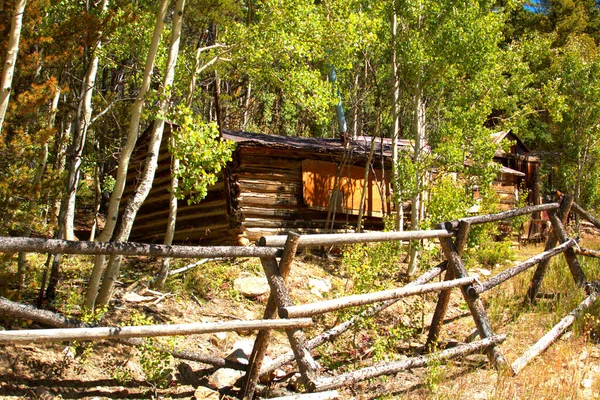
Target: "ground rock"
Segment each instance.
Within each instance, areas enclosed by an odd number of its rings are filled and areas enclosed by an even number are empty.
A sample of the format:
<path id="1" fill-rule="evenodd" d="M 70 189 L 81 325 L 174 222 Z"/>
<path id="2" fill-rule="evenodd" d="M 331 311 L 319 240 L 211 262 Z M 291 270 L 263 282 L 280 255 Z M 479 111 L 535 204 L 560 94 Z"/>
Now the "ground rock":
<path id="1" fill-rule="evenodd" d="M 320 279 L 310 278 L 308 282 L 308 286 L 311 293 L 317 296 L 322 298 L 324 293 L 329 293 L 332 289 L 332 285 L 330 280 L 326 279 Z"/>
<path id="2" fill-rule="evenodd" d="M 196 390 L 194 394 L 194 399 L 197 400 L 219 400 L 219 392 L 213 390 L 202 386 L 199 386 Z"/>
<path id="3" fill-rule="evenodd" d="M 244 375 L 244 372 L 226 368 L 221 368 L 214 373 L 209 377 L 209 381 L 212 386 L 220 389 L 226 387 L 230 387 L 234 386 L 239 379 Z"/>
<path id="4" fill-rule="evenodd" d="M 226 359 L 238 362 L 245 365 L 249 364 L 249 358 L 251 354 L 254 345 L 254 341 L 250 340 L 239 340 L 234 343 L 232 352 L 226 357 Z"/>
<path id="5" fill-rule="evenodd" d="M 249 298 L 253 298 L 269 293 L 270 289 L 266 278 L 260 277 L 255 277 L 252 276 L 248 277 L 243 277 L 237 278 L 234 282 L 234 289 L 241 293 L 244 297 Z"/>

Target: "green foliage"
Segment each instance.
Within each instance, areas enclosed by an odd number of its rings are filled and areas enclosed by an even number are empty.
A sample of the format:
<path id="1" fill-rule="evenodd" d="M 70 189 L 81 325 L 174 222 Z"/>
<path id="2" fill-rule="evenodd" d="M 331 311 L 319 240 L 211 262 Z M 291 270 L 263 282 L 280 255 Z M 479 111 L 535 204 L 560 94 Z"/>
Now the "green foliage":
<path id="1" fill-rule="evenodd" d="M 475 202 L 472 192 L 469 187 L 466 187 L 466 183 L 459 178 L 451 176 L 442 176 L 437 179 L 432 186 L 430 193 L 430 198 L 427 209 L 427 219 L 423 225 L 432 228 L 437 224 L 441 222 L 455 220 L 467 216 L 469 208 L 473 206 Z"/>
<path id="2" fill-rule="evenodd" d="M 206 197 L 208 187 L 216 183 L 218 178 L 218 174 L 228 161 L 231 161 L 231 155 L 235 146 L 231 141 L 220 141 L 218 127 L 213 123 L 206 123 L 188 108 L 180 104 L 171 119 L 178 124 L 178 129 L 173 130 L 174 145 L 171 149 L 173 156 L 181 161 L 178 175 L 179 183 L 176 195 L 179 199 L 187 198 L 188 204 L 194 204 Z"/>
<path id="3" fill-rule="evenodd" d="M 501 265 L 515 259 L 515 253 L 512 247 L 512 242 L 509 240 L 495 241 L 492 239 L 480 244 L 479 248 L 475 249 L 475 258 L 480 265 L 492 268 L 498 265 Z"/>
<path id="4" fill-rule="evenodd" d="M 138 347 L 140 365 L 145 375 L 146 380 L 155 387 L 160 388 L 167 388 L 171 383 L 174 370 L 172 365 L 173 363 L 173 357 L 169 354 L 163 351 L 157 350 L 154 339 L 146 339 L 143 345 Z"/>
<path id="5" fill-rule="evenodd" d="M 229 263 L 221 261 L 216 261 L 205 264 L 186 273 L 185 281 L 184 285 L 186 289 L 195 294 L 202 299 L 209 300 L 218 295 L 229 294 L 227 295 L 236 297 L 233 288 L 233 281 L 239 276 L 240 270 L 235 266 Z"/>
<path id="6" fill-rule="evenodd" d="M 138 346 L 139 358 L 139 362 L 145 377 L 146 381 L 156 388 L 165 388 L 170 385 L 174 371 L 173 366 L 173 358 L 169 353 L 159 350 L 160 343 L 153 338 L 146 338 L 142 344 Z M 127 325 L 135 326 L 152 325 L 154 322 L 152 318 L 134 310 L 132 314 L 128 317 Z M 127 374 L 119 373 L 120 378 L 127 378 Z M 173 347 L 172 339 L 169 346 Z"/>
<path id="7" fill-rule="evenodd" d="M 344 247 L 342 259 L 343 270 L 346 277 L 354 283 L 351 292 L 357 294 L 371 292 L 384 289 L 388 287 L 391 279 L 398 271 L 398 265 L 401 254 L 401 250 L 396 243 L 378 243 L 374 244 L 357 244 Z"/>

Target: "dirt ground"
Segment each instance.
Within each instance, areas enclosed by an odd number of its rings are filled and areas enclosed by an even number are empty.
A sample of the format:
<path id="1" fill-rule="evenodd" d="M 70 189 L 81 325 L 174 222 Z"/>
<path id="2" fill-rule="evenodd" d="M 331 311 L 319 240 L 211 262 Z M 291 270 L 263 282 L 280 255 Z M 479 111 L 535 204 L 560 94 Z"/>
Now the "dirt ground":
<path id="1" fill-rule="evenodd" d="M 4 345 L 0 354 L 0 399 L 103 399 L 194 398 L 198 386 L 211 387 L 214 368 L 204 364 L 176 359 L 172 360 L 173 374 L 167 377 L 168 383 L 165 388 L 158 388 L 152 383 L 143 367 L 145 354 L 143 349 L 103 341 L 92 344 L 67 342 L 48 344 Z M 485 356 L 478 354 L 446 362 L 433 363 L 425 368 L 416 368 L 403 373 L 356 384 L 339 391 L 342 399 L 526 399 L 530 398 L 579 399 L 600 398 L 600 346 L 584 334 L 567 333 L 544 354 L 537 358 L 516 377 L 490 367 Z M 132 301 L 130 294 L 147 295 L 146 286 L 134 279 L 117 288 L 111 309 L 101 323 L 112 326 L 142 319 L 160 324 L 255 319 L 261 318 L 267 296 L 249 299 L 238 296 L 211 296 L 201 299 L 177 292 L 177 287 L 166 297 L 155 296 L 152 300 Z M 507 334 L 508 338 L 500 348 L 510 364 L 550 328 L 555 318 L 550 306 L 548 312 L 523 309 L 488 309 L 496 333 Z M 420 327 L 408 339 L 394 344 L 396 350 L 388 355 L 389 360 L 401 359 L 421 353 L 435 305 L 435 295 L 428 295 L 401 301 L 378 316 L 377 320 L 385 330 L 419 321 Z M 315 358 L 323 365 L 323 374 L 329 374 L 333 364 L 344 370 L 373 363 L 371 359 L 377 350 L 368 334 L 351 330 L 336 344 L 330 344 L 315 352 Z M 306 285 L 310 278 L 330 280 L 334 289 L 353 284 L 336 274 L 336 262 L 304 254 L 296 262 L 290 276 L 290 287 L 295 301 L 309 302 L 321 299 Z M 175 342 L 155 339 L 160 343 L 213 356 L 225 357 L 233 350 L 236 341 L 252 341 L 256 332 L 246 332 L 178 337 Z M 449 346 L 462 341 L 476 327 L 459 292 L 454 291 L 443 329 L 442 346 Z M 283 380 L 270 382 L 262 393 L 266 396 L 288 394 L 293 387 L 292 366 L 287 366 L 280 374 Z M 273 358 L 289 349 L 286 336 L 276 331 L 267 356 Z M 317 327 L 307 330 L 307 336 L 311 337 L 339 322 L 335 319 L 316 319 Z M 27 321 L 4 321 L 0 325 L 3 329 L 38 328 Z M 236 387 L 219 389 L 221 399 L 236 398 Z M 254 266 L 248 269 L 258 276 L 259 270 Z M 142 269 L 152 269 L 148 264 Z"/>

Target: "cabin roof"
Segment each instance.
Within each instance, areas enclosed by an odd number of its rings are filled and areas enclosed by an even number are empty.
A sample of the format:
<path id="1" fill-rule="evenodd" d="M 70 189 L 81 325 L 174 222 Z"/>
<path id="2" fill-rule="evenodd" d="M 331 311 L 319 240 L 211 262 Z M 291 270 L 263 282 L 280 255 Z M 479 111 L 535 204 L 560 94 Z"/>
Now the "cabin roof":
<path id="1" fill-rule="evenodd" d="M 340 153 L 344 151 L 344 144 L 341 138 L 323 138 L 301 137 L 271 135 L 241 131 L 235 131 L 223 130 L 223 137 L 236 143 L 251 146 L 263 146 L 276 148 L 311 151 L 318 152 L 327 152 Z M 369 153 L 372 140 L 376 140 L 375 147 L 375 153 L 380 154 L 383 149 L 383 155 L 390 158 L 392 154 L 392 144 L 390 138 L 375 138 L 368 136 L 360 136 L 355 139 L 348 139 L 354 150 L 360 153 Z M 404 149 L 410 148 L 412 142 L 408 140 L 402 139 L 398 141 L 398 147 Z"/>
<path id="2" fill-rule="evenodd" d="M 492 136 L 492 141 L 496 144 L 500 145 L 501 142 L 506 138 L 517 143 L 517 146 L 525 153 L 530 153 L 529 148 L 525 145 L 521 139 L 512 132 L 512 129 L 507 131 L 503 131 L 492 133 L 491 138 Z"/>

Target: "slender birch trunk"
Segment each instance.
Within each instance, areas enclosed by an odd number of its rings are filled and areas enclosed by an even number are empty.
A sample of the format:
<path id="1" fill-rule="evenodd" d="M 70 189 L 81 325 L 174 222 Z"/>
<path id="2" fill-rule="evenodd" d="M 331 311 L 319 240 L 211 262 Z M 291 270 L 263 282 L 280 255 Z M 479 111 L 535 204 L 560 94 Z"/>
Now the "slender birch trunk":
<path id="1" fill-rule="evenodd" d="M 419 83 L 417 83 L 414 95 L 413 128 L 415 135 L 415 146 L 413 159 L 415 167 L 415 184 L 416 189 L 412 200 L 411 213 L 411 230 L 418 230 L 421 219 L 422 210 L 423 178 L 422 151 L 425 145 L 425 103 L 423 97 L 422 89 Z M 413 274 L 418 264 L 418 251 L 415 245 L 411 245 L 410 254 L 410 258 L 407 272 L 408 276 Z"/>
<path id="2" fill-rule="evenodd" d="M 396 212 L 395 220 L 395 229 L 399 231 L 404 231 L 404 218 L 402 204 L 402 200 L 400 196 L 399 183 L 400 179 L 398 169 L 399 156 L 398 153 L 398 142 L 400 131 L 400 84 L 398 74 L 398 67 L 396 45 L 397 47 L 397 26 L 396 1 L 393 0 L 392 31 L 392 60 L 394 88 L 393 92 L 392 115 L 393 122 L 392 143 L 392 197 L 394 204 L 394 208 Z"/>
<path id="3" fill-rule="evenodd" d="M 154 31 L 146 61 L 142 84 L 139 92 L 133 107 L 126 142 L 121 152 L 116 179 L 115 186 L 110 198 L 105 227 L 99 236 L 97 240 L 101 242 L 106 242 L 110 240 L 113 235 L 116 224 L 121 198 L 124 190 L 130 158 L 137 142 L 140 121 L 146 96 L 150 86 L 153 73 L 154 64 L 164 26 L 169 0 L 161 0 Z M 88 309 L 93 309 L 99 286 L 100 280 L 106 264 L 106 256 L 96 256 L 95 263 L 89 282 L 84 305 Z"/>
<path id="4" fill-rule="evenodd" d="M 157 162 L 161 144 L 165 121 L 161 119 L 157 119 L 154 124 L 148 148 L 146 162 L 140 183 L 135 193 L 128 203 L 123 213 L 120 229 L 114 239 L 118 242 L 126 241 L 129 237 L 136 214 L 146 198 L 151 188 L 157 166 Z M 174 79 L 175 67 L 179 50 L 183 13 L 185 5 L 185 0 L 177 0 L 173 22 L 171 43 L 167 63 L 167 68 L 161 90 L 162 98 L 159 108 L 159 114 L 163 114 L 168 105 L 168 96 L 165 92 L 172 86 Z M 111 256 L 108 263 L 102 284 L 96 299 L 96 305 L 106 305 L 110 300 L 115 281 L 119 274 L 122 256 Z"/>
<path id="5" fill-rule="evenodd" d="M 27 0 L 17 0 L 14 8 L 9 36 L 7 51 L 0 83 L 0 133 L 2 132 L 2 128 L 8 106 L 15 66 L 19 48 L 19 43 L 22 25 L 23 16 Z"/>
<path id="6" fill-rule="evenodd" d="M 176 226 L 176 220 L 178 208 L 176 193 L 178 188 L 178 177 L 180 166 L 180 160 L 172 153 L 171 166 L 171 188 L 169 202 L 169 212 L 166 232 L 163 244 L 168 245 L 172 244 Z M 169 274 L 170 261 L 170 257 L 164 257 L 161 263 L 161 267 L 153 283 L 153 287 L 160 290 L 163 286 Z M 175 144 L 173 133 L 171 129 L 171 135 L 170 140 L 171 148 L 174 148 Z"/>

